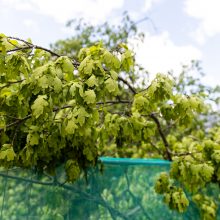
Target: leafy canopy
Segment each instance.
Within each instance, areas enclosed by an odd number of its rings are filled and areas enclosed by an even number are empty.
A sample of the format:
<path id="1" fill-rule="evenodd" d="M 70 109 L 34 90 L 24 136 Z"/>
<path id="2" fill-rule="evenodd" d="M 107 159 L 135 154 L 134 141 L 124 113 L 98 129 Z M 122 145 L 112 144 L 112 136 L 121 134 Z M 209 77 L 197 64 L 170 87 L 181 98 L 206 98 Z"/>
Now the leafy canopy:
<path id="1" fill-rule="evenodd" d="M 209 184 L 219 184 L 220 176 L 219 114 L 213 110 L 212 106 L 218 103 L 219 88 L 210 88 L 201 84 L 200 80 L 187 75 L 192 70 L 200 72 L 198 62 L 192 62 L 192 67 L 183 67 L 183 71 L 177 78 L 170 74 L 157 74 L 153 80 L 149 81 L 147 71 L 135 62 L 135 55 L 126 45 L 128 37 L 137 36 L 143 39 L 143 34 L 137 32 L 136 24 L 125 16 L 123 27 L 111 28 L 107 23 L 100 27 L 86 26 L 83 30 L 82 26 L 78 26 L 79 33 L 76 37 L 58 42 L 52 46 L 53 51 L 33 44 L 29 41 L 0 34 L 0 165 L 7 168 L 16 166 L 24 168 L 35 168 L 39 171 L 55 175 L 56 167 L 65 164 L 67 181 L 73 182 L 77 179 L 82 171 L 96 164 L 99 156 L 132 157 L 154 157 L 167 159 L 172 161 L 170 173 L 162 173 L 155 185 L 155 190 L 160 194 L 164 194 L 164 200 L 170 208 L 183 212 L 189 204 L 185 191 L 186 189 L 194 195 L 194 201 L 201 209 L 201 213 L 205 219 L 214 219 L 216 214 L 216 201 L 209 197 L 205 187 Z M 103 41 L 99 43 L 93 35 L 94 30 L 103 36 Z M 208 200 L 212 206 L 206 205 Z"/>

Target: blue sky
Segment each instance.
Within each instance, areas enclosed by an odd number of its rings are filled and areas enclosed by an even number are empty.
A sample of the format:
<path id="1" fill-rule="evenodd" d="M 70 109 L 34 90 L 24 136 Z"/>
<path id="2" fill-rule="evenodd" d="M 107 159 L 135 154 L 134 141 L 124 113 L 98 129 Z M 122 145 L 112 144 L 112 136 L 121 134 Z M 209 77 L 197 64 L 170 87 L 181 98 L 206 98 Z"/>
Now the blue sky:
<path id="1" fill-rule="evenodd" d="M 139 25 L 140 30 L 144 32 L 146 36 L 145 42 L 135 49 L 137 56 L 137 60 L 153 74 L 160 72 L 165 72 L 173 69 L 176 74 L 181 71 L 181 64 L 188 64 L 192 59 L 201 60 L 203 69 L 207 76 L 202 80 L 209 85 L 214 85 L 218 84 L 220 64 L 219 60 L 220 54 L 220 0 L 214 0 L 135 0 L 79 0 L 81 1 L 68 0 L 0 0 L 0 32 L 7 34 L 5 35 L 16 36 L 22 38 L 31 38 L 35 44 L 48 47 L 50 43 L 54 42 L 59 39 L 68 37 L 73 34 L 72 30 L 65 27 L 66 22 L 70 19 L 82 17 L 93 24 L 103 23 L 105 21 L 116 23 L 120 21 L 123 11 L 127 10 L 133 19 L 137 21 L 147 16 L 153 21 L 156 27 L 156 31 L 148 20 Z"/>

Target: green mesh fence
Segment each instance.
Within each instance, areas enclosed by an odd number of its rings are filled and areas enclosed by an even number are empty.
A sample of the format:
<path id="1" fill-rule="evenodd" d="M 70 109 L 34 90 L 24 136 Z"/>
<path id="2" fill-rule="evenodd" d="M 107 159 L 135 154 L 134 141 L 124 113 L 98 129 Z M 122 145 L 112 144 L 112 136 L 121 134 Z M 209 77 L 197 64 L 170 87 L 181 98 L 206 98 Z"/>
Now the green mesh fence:
<path id="1" fill-rule="evenodd" d="M 66 184 L 63 168 L 58 169 L 56 178 L 30 171 L 15 169 L 0 172 L 0 220 L 23 220 L 27 219 L 34 220 L 59 220 L 63 219 L 68 220 L 105 220 L 112 219 L 119 220 L 121 219 L 142 220 L 153 219 L 151 220 L 190 219 L 196 220 L 201 219 L 197 208 L 192 201 L 187 212 L 182 214 L 170 210 L 162 201 L 162 197 L 158 195 L 154 192 L 154 183 L 160 172 L 169 170 L 170 162 L 159 160 L 126 159 L 100 158 L 103 163 L 95 169 L 89 170 L 86 179 L 83 175 L 78 181 L 73 184 Z"/>

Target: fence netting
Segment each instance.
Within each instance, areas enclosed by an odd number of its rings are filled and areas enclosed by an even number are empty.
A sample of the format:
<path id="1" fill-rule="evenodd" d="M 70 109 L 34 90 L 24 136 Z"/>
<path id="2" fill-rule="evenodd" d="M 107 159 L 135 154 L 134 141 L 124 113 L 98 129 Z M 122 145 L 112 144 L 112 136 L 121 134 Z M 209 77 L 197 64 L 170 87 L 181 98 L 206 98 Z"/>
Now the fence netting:
<path id="1" fill-rule="evenodd" d="M 125 219 L 132 220 L 150 220 L 191 219 L 195 220 L 200 219 L 199 211 L 193 202 L 191 202 L 188 211 L 182 214 L 170 210 L 163 202 L 163 197 L 155 193 L 154 188 L 155 181 L 160 173 L 168 171 L 170 166 L 169 162 L 161 160 L 116 159 L 110 158 L 101 158 L 102 163 L 96 168 L 89 170 L 86 176 L 82 175 L 80 179 L 73 184 L 69 184 L 65 183 L 65 177 L 62 166 L 58 169 L 56 178 L 48 175 L 28 170 L 15 169 L 5 170 L 1 170 L 0 175 L 0 220 L 23 220 L 27 219 L 32 220 L 106 220 L 110 219 L 117 220 Z"/>

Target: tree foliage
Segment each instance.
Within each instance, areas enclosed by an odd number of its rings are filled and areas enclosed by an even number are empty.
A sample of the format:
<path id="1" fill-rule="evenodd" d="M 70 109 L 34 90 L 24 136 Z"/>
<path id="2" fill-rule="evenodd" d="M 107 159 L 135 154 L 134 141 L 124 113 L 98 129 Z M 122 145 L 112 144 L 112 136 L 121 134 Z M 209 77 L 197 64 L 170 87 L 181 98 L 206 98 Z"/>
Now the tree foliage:
<path id="1" fill-rule="evenodd" d="M 1 165 L 7 168 L 16 166 L 26 168 L 34 168 L 39 171 L 55 174 L 56 167 L 65 164 L 67 181 L 75 181 L 83 170 L 96 164 L 99 156 L 130 157 L 158 157 L 172 161 L 170 173 L 162 173 L 155 185 L 155 190 L 159 193 L 164 195 L 164 200 L 171 209 L 175 209 L 181 212 L 185 211 L 189 204 L 185 191 L 186 189 L 193 194 L 195 203 L 201 208 L 204 219 L 215 219 L 216 208 L 214 198 L 208 198 L 204 189 L 208 184 L 219 184 L 220 174 L 219 115 L 213 108 L 214 104 L 218 104 L 219 88 L 210 88 L 201 84 L 201 80 L 186 74 L 193 71 L 201 73 L 198 63 L 193 61 L 191 67 L 183 67 L 183 72 L 177 77 L 172 74 L 157 74 L 153 80 L 149 81 L 149 75 L 145 69 L 136 63 L 134 54 L 127 45 L 129 38 L 136 37 L 141 39 L 145 36 L 138 32 L 135 24 L 126 15 L 121 27 L 110 27 L 107 23 L 99 27 L 77 25 L 77 35 L 70 39 L 59 41 L 53 45 L 51 50 L 33 44 L 32 42 L 0 34 L 0 159 Z"/>

